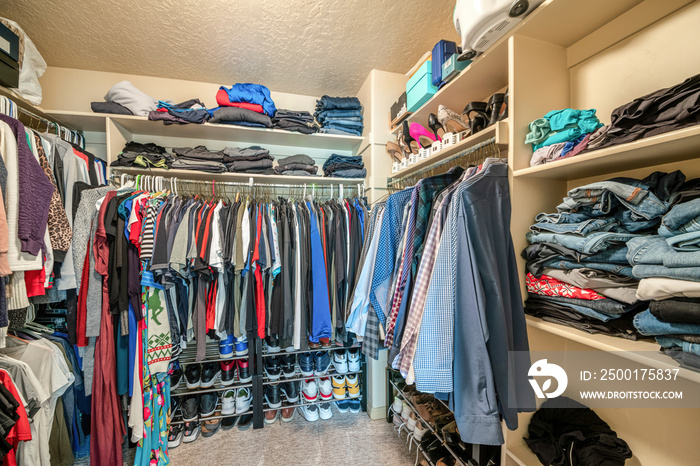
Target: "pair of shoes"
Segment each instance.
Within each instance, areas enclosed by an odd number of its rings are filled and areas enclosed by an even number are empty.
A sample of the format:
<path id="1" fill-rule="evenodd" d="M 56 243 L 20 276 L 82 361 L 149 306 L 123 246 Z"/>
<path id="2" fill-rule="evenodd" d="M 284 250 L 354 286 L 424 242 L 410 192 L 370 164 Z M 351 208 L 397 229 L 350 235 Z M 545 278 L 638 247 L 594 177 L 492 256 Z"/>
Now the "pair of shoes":
<path id="1" fill-rule="evenodd" d="M 336 400 L 342 400 L 346 398 L 346 396 L 350 398 L 357 398 L 360 396 L 359 379 L 357 374 L 353 374 L 355 375 L 341 376 L 334 375 L 332 378 L 333 395 Z M 346 387 L 347 389 L 347 396 L 346 393 Z"/>
<path id="2" fill-rule="evenodd" d="M 206 438 L 212 437 L 214 435 L 218 432 L 221 426 L 221 419 L 209 419 L 201 423 L 201 432 L 203 437 Z"/>
<path id="3" fill-rule="evenodd" d="M 319 418 L 323 420 L 327 420 L 332 418 L 332 411 L 330 403 L 322 403 L 320 404 L 314 404 L 304 405 L 298 408 L 302 415 L 306 420 L 310 422 L 316 422 Z"/>
<path id="4" fill-rule="evenodd" d="M 229 390 L 224 391 L 221 397 L 221 415 L 230 415 L 235 414 L 236 402 L 236 390 L 229 389 Z"/>
<path id="5" fill-rule="evenodd" d="M 236 371 L 239 377 L 238 382 L 245 383 L 252 381 L 252 377 L 249 371 L 249 365 L 248 360 L 241 359 L 242 360 L 220 361 L 221 375 L 221 384 L 226 387 L 236 382 Z"/>
<path id="6" fill-rule="evenodd" d="M 179 361 L 175 360 L 170 363 L 169 367 L 168 374 L 170 378 L 170 390 L 173 391 L 178 389 L 181 383 L 183 376 L 183 372 L 180 365 Z"/>
<path id="7" fill-rule="evenodd" d="M 345 374 L 349 372 L 358 372 L 360 369 L 360 355 L 359 348 L 354 348 L 346 351 L 342 350 L 333 352 L 332 363 L 335 369 L 338 374 Z"/>
<path id="8" fill-rule="evenodd" d="M 253 415 L 251 414 L 246 414 L 244 415 L 239 417 L 238 420 L 238 430 L 242 430 L 240 431 L 246 430 L 251 427 L 253 420 Z"/>
<path id="9" fill-rule="evenodd" d="M 331 347 L 330 338 L 326 337 L 322 337 L 321 339 L 320 337 L 318 342 L 314 342 L 310 338 L 308 344 L 310 349 L 330 348 Z"/>
<path id="10" fill-rule="evenodd" d="M 300 383 L 296 381 L 290 382 L 282 382 L 280 385 L 280 389 L 281 393 L 285 396 L 287 402 L 291 404 L 299 403 Z"/>
<path id="11" fill-rule="evenodd" d="M 333 396 L 332 384 L 329 378 L 323 378 L 317 381 L 314 379 L 307 379 L 301 382 L 301 389 L 304 401 L 309 402 L 317 401 L 320 395 L 320 400 L 331 400 Z"/>
<path id="12" fill-rule="evenodd" d="M 356 399 L 349 400 L 341 400 L 335 402 L 337 408 L 340 413 L 345 413 L 349 411 L 355 414 L 360 412 L 361 406 L 360 401 Z"/>
<path id="13" fill-rule="evenodd" d="M 299 403 L 299 382 L 284 382 L 282 383 L 273 383 L 264 386 L 264 398 L 270 408 L 280 408 L 282 405 L 282 399 L 281 395 L 284 394 L 287 402 L 291 404 Z"/>
<path id="14" fill-rule="evenodd" d="M 326 374 L 330 365 L 331 358 L 327 351 L 321 351 L 313 353 L 303 353 L 299 355 L 299 365 L 302 376 L 307 377 L 314 375 L 321 376 Z"/>
<path id="15" fill-rule="evenodd" d="M 187 396 L 182 405 L 182 417 L 185 422 L 189 422 L 197 420 L 200 418 L 211 416 L 216 410 L 218 395 L 215 393 L 207 393 L 197 396 Z"/>
<path id="16" fill-rule="evenodd" d="M 226 417 L 222 419 L 221 424 L 222 429 L 225 430 L 230 430 L 234 428 L 241 417 L 231 416 L 230 417 Z"/>
<path id="17" fill-rule="evenodd" d="M 218 378 L 221 374 L 221 368 L 219 363 L 209 362 L 202 365 L 198 364 L 191 364 L 186 366 L 185 373 L 185 378 L 187 389 L 204 388 L 208 388 L 213 386 Z"/>
<path id="18" fill-rule="evenodd" d="M 236 393 L 235 402 L 235 413 L 241 414 L 247 412 L 250 408 L 252 401 L 252 392 L 250 388 L 246 387 L 237 389 Z"/>
<path id="19" fill-rule="evenodd" d="M 268 353 L 278 353 L 282 350 L 280 349 L 278 336 L 270 335 L 263 341 L 264 351 Z"/>
<path id="20" fill-rule="evenodd" d="M 264 414 L 264 421 L 265 425 L 269 425 L 275 423 L 277 420 L 279 416 L 279 410 L 275 409 L 275 410 L 266 411 Z"/>
<path id="21" fill-rule="evenodd" d="M 197 421 L 193 421 L 189 422 L 185 422 L 184 426 L 182 442 L 187 443 L 194 442 L 199 436 L 201 431 L 200 427 L 200 423 Z"/>
<path id="22" fill-rule="evenodd" d="M 235 356 L 243 356 L 248 354 L 247 336 L 243 336 L 236 338 L 231 334 L 219 341 L 219 355 L 221 359 L 231 359 Z"/>
<path id="23" fill-rule="evenodd" d="M 265 365 L 264 369 L 265 373 L 270 380 L 279 380 L 282 374 L 287 378 L 293 378 L 296 374 L 296 355 L 292 354 L 285 354 L 287 355 L 275 356 L 265 358 Z"/>

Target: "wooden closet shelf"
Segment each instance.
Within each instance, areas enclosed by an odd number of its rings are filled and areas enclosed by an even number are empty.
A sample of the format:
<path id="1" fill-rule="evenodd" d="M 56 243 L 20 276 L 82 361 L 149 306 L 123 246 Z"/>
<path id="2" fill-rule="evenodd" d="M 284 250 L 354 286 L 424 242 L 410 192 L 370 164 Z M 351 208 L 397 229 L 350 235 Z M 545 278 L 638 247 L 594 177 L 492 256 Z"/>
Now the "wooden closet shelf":
<path id="1" fill-rule="evenodd" d="M 506 453 L 508 460 L 514 461 L 518 466 L 531 466 L 541 464 L 538 457 L 531 451 L 527 445 L 520 445 L 513 448 L 507 448 Z M 507 461 L 506 464 L 508 466 L 514 463 L 512 463 Z M 505 446 L 502 448 L 506 448 Z"/>

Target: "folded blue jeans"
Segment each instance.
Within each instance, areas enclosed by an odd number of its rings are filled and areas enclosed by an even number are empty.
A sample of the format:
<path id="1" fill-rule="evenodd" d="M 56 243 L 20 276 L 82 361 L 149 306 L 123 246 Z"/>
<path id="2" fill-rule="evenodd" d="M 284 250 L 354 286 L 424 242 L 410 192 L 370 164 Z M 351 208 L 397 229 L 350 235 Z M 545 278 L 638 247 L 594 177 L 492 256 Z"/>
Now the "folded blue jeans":
<path id="1" fill-rule="evenodd" d="M 556 296 L 541 296 L 541 298 L 548 301 L 585 307 L 597 312 L 617 317 L 628 312 L 636 310 L 643 309 L 645 303 L 641 302 L 633 304 L 627 304 L 611 299 L 587 300 L 575 298 L 571 298 Z"/>
<path id="2" fill-rule="evenodd" d="M 341 126 L 362 129 L 364 126 L 362 122 L 344 119 L 326 119 L 322 122 L 324 127 L 332 127 Z"/>
<path id="3" fill-rule="evenodd" d="M 660 236 L 669 237 L 684 233 L 700 231 L 700 199 L 694 199 L 689 201 L 678 204 L 672 207 L 662 219 L 659 229 Z"/>
<path id="4" fill-rule="evenodd" d="M 317 108 L 324 110 L 345 109 L 357 110 L 362 109 L 361 101 L 356 97 L 331 97 L 327 95 L 323 95 L 320 100 L 317 100 Z"/>
<path id="5" fill-rule="evenodd" d="M 668 209 L 668 204 L 660 200 L 657 196 L 647 189 L 643 189 L 644 184 L 639 180 L 627 180 L 623 182 L 607 180 L 571 189 L 565 199 L 557 208 L 557 212 L 567 212 L 576 211 L 583 206 L 592 206 L 594 214 L 603 213 L 608 214 L 614 205 L 613 198 L 640 217 L 650 220 L 662 216 Z"/>
<path id="6" fill-rule="evenodd" d="M 700 267 L 666 267 L 662 265 L 636 265 L 632 267 L 633 276 L 640 279 L 656 277 L 667 278 L 700 282 Z"/>
<path id="7" fill-rule="evenodd" d="M 357 130 L 349 129 L 339 129 L 326 127 L 322 127 L 318 132 L 325 134 L 345 135 L 345 136 L 349 135 L 362 136 L 362 132 Z"/>
<path id="8" fill-rule="evenodd" d="M 620 224 L 613 217 L 606 217 L 602 218 L 593 218 L 577 223 L 554 223 L 547 221 L 539 221 L 529 228 L 534 233 L 542 233 L 546 232 L 562 234 L 572 234 L 580 236 L 585 236 L 595 231 L 608 231 Z"/>
<path id="9" fill-rule="evenodd" d="M 635 315 L 633 323 L 640 334 L 648 336 L 665 335 L 680 335 L 684 334 L 693 335 L 700 335 L 700 324 L 676 323 L 663 322 L 658 319 L 648 310 Z"/>
<path id="10" fill-rule="evenodd" d="M 635 235 L 627 233 L 603 232 L 594 232 L 584 237 L 566 234 L 544 233 L 530 233 L 526 235 L 528 241 L 533 244 L 545 242 L 558 244 L 584 254 L 594 254 L 605 250 L 609 248 L 623 244 L 632 239 Z"/>
<path id="11" fill-rule="evenodd" d="M 584 268 L 588 268 L 615 273 L 629 277 L 636 277 L 633 273 L 633 267 L 628 265 L 608 263 L 578 262 L 567 260 L 554 259 L 545 262 L 542 267 L 555 268 L 565 270 Z"/>
<path id="12" fill-rule="evenodd" d="M 700 231 L 694 231 L 669 237 L 666 241 L 674 250 L 682 252 L 693 252 L 700 251 Z"/>
<path id="13" fill-rule="evenodd" d="M 665 336 L 659 336 L 655 338 L 659 345 L 664 348 L 672 348 L 676 347 L 681 349 L 683 351 L 689 352 L 700 356 L 700 344 L 690 343 L 678 338 L 676 338 Z"/>

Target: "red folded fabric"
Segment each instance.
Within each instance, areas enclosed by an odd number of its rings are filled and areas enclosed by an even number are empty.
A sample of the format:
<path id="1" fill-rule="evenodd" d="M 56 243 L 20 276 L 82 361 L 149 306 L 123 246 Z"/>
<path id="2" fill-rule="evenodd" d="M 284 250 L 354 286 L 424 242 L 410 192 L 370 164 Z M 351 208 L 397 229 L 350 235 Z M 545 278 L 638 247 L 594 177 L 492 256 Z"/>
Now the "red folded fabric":
<path id="1" fill-rule="evenodd" d="M 265 114 L 262 105 L 243 102 L 230 102 L 228 93 L 224 89 L 219 89 L 216 95 L 217 105 L 222 106 L 235 107 L 242 108 L 254 111 L 258 113 Z"/>
<path id="2" fill-rule="evenodd" d="M 555 296 L 569 298 L 574 298 L 586 300 L 595 300 L 606 299 L 605 297 L 590 289 L 582 289 L 573 285 L 568 284 L 546 275 L 542 275 L 539 280 L 531 274 L 527 272 L 526 283 L 528 292 L 545 296 Z"/>

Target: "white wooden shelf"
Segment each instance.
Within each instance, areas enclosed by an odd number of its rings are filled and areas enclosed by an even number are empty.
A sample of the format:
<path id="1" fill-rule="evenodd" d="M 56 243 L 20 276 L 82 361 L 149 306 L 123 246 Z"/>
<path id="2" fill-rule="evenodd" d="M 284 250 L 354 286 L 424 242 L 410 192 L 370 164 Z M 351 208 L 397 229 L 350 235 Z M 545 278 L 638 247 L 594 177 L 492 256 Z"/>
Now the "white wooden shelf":
<path id="1" fill-rule="evenodd" d="M 542 464 L 539 459 L 529 448 L 526 444 L 525 444 L 512 448 L 506 448 L 506 454 L 509 462 L 506 463 L 506 466 L 514 465 L 523 466 L 536 466 Z"/>
<path id="2" fill-rule="evenodd" d="M 639 340 L 635 341 L 613 336 L 601 334 L 592 334 L 570 327 L 545 321 L 539 318 L 527 315 L 526 320 L 529 327 L 541 330 L 578 343 L 603 351 L 610 352 L 622 358 L 627 359 L 654 369 L 679 369 L 678 376 L 696 383 L 700 383 L 700 373 L 680 367 L 674 359 L 660 351 L 660 346 L 653 340 Z"/>
<path id="3" fill-rule="evenodd" d="M 107 117 L 112 115 L 89 112 L 78 112 L 54 110 L 49 110 L 45 112 L 51 117 L 66 123 L 76 130 L 91 132 L 105 132 Z"/>
<path id="4" fill-rule="evenodd" d="M 692 159 L 700 157 L 700 125 L 646 138 L 629 143 L 614 146 L 586 153 L 565 159 L 514 171 L 514 177 L 525 177 L 564 180 L 571 180 L 600 175 L 660 164 Z"/>
<path id="5" fill-rule="evenodd" d="M 495 143 L 500 147 L 503 152 L 503 156 L 507 157 L 508 133 L 508 121 L 504 120 L 494 124 L 475 134 L 470 136 L 456 144 L 450 146 L 424 159 L 419 160 L 418 162 L 392 174 L 392 178 L 400 178 L 411 174 L 421 169 L 446 159 L 470 147 L 495 137 Z"/>
<path id="6" fill-rule="evenodd" d="M 318 176 L 307 176 L 267 175 L 234 172 L 218 173 L 210 173 L 193 170 L 165 169 L 157 168 L 119 167 L 114 166 L 110 169 L 118 173 L 125 173 L 133 175 L 146 175 L 161 176 L 165 178 L 174 177 L 185 180 L 205 181 L 240 182 L 248 182 L 250 178 L 259 183 L 288 184 L 305 184 L 309 186 L 314 185 L 342 184 L 351 190 L 353 186 L 364 183 L 365 179 L 361 178 L 354 179 L 348 178 L 338 178 Z"/>

